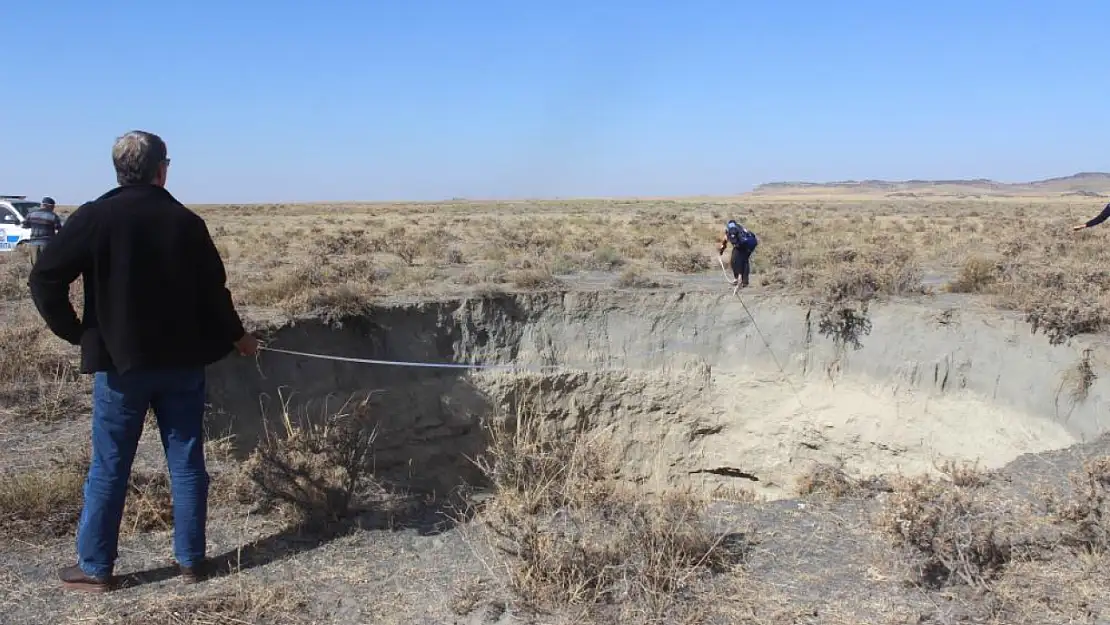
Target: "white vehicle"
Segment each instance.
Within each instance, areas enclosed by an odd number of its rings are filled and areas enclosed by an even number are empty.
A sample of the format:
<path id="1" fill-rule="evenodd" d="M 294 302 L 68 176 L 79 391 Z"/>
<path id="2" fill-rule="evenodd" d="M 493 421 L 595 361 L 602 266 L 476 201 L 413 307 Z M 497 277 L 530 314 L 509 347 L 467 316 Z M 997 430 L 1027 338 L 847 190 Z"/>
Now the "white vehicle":
<path id="1" fill-rule="evenodd" d="M 26 242 L 31 237 L 31 229 L 24 226 L 24 221 L 29 213 L 41 207 L 39 202 L 27 201 L 25 196 L 0 195 L 0 252 L 10 252 Z"/>

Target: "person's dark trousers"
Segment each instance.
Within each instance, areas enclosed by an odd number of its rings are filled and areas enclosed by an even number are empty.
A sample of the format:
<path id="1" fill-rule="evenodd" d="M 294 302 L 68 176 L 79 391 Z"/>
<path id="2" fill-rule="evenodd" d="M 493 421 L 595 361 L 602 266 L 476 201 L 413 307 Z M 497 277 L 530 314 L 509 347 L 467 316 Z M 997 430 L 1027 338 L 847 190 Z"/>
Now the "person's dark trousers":
<path id="1" fill-rule="evenodd" d="M 731 267 L 735 278 L 741 279 L 741 286 L 748 286 L 750 273 L 750 259 L 753 249 L 746 246 L 733 246 L 731 258 Z"/>
<path id="2" fill-rule="evenodd" d="M 153 408 L 170 472 L 174 522 L 174 553 L 179 565 L 190 567 L 200 566 L 205 556 L 207 504 L 209 484 L 204 455 L 203 420 L 205 405 L 205 373 L 202 367 L 198 368 L 132 371 L 122 374 L 100 372 L 95 374 L 93 387 L 92 456 L 84 491 L 84 507 L 79 521 L 77 547 L 80 568 L 87 576 L 109 578 L 113 575 L 123 510 L 133 462 L 148 409 Z"/>

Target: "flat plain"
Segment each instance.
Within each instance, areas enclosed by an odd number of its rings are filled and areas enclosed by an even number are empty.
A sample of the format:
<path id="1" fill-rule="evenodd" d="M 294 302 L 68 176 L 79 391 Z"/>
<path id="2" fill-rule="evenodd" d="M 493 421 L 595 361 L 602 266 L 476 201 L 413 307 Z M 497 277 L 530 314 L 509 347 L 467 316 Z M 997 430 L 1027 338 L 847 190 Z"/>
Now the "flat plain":
<path id="1" fill-rule="evenodd" d="M 211 417 L 209 457 L 213 478 L 210 544 L 219 575 L 194 587 L 181 586 L 170 570 L 171 500 L 153 420 L 148 422 L 129 497 L 119 567 L 126 587 L 104 597 L 73 596 L 58 589 L 53 570 L 70 562 L 88 444 L 89 379 L 76 373 L 76 352 L 46 331 L 27 294 L 28 259 L 18 252 L 0 258 L 0 543 L 0 621 L 14 623 L 461 623 L 1109 623 L 1110 463 L 1101 412 L 1110 306 L 1109 230 L 1071 231 L 1106 204 L 1100 192 L 1043 186 L 999 189 L 983 185 L 820 188 L 771 186 L 737 197 L 198 206 L 228 267 L 229 286 L 249 325 L 273 343 L 337 355 L 455 361 L 528 362 L 531 371 L 467 373 L 459 379 L 265 355 L 212 367 L 213 406 L 237 414 Z M 717 240 L 730 217 L 758 234 L 751 288 L 735 301 L 715 257 Z M 269 403 L 266 431 L 247 438 L 248 406 L 268 382 L 314 398 L 347 395 L 333 404 Z M 484 408 L 460 407 L 462 385 L 481 391 Z M 383 402 L 353 399 L 357 391 L 386 391 Z M 1007 392 L 1004 371 L 1023 380 Z M 951 319 L 968 318 L 958 338 Z"/>

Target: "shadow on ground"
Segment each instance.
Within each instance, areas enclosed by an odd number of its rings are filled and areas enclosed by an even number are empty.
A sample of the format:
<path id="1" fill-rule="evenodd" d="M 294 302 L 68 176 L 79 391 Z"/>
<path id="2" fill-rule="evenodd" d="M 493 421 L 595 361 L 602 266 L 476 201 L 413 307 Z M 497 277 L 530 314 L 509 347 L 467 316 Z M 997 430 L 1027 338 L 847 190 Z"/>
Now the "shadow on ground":
<path id="1" fill-rule="evenodd" d="M 276 563 L 322 547 L 333 541 L 360 531 L 411 531 L 420 536 L 434 536 L 446 532 L 471 519 L 473 514 L 470 507 L 453 502 L 414 505 L 401 514 L 390 511 L 368 510 L 323 526 L 298 524 L 223 553 L 208 558 L 207 579 L 223 577 Z M 118 581 L 121 589 L 161 583 L 178 577 L 181 573 L 175 564 L 121 575 Z"/>

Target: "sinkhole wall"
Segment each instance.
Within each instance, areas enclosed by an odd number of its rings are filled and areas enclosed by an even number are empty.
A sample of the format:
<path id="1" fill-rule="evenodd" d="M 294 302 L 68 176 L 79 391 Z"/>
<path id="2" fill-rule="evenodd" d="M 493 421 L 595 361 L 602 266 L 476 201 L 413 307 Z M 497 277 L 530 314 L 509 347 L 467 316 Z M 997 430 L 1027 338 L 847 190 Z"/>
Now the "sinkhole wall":
<path id="1" fill-rule="evenodd" d="M 744 301 L 770 346 L 770 352 L 739 301 L 730 294 L 622 291 L 523 294 L 382 306 L 366 317 L 346 320 L 337 328 L 312 319 L 275 329 L 268 339 L 274 347 L 342 356 L 420 362 L 476 362 L 552 369 L 515 374 L 354 364 L 264 352 L 259 362 L 232 357 L 211 367 L 209 375 L 210 422 L 214 435 L 229 430 L 248 451 L 267 425 L 276 428 L 284 406 L 295 415 L 319 416 L 350 401 L 367 400 L 380 426 L 375 460 L 380 474 L 409 486 L 440 490 L 480 478 L 469 460 L 486 448 L 482 419 L 524 410 L 558 430 L 607 428 L 613 432 L 628 479 L 644 482 L 698 482 L 717 488 L 739 481 L 772 496 L 785 494 L 809 462 L 831 462 L 860 472 L 924 469 L 939 455 L 986 459 L 986 465 L 1006 462 L 1021 453 L 1056 448 L 1099 435 L 1107 429 L 1106 403 L 1110 390 L 1101 365 L 1109 351 L 1101 341 L 1054 346 L 1019 319 L 976 307 L 960 297 L 876 303 L 870 309 L 871 332 L 860 337 L 861 349 L 840 349 L 819 332 L 817 320 L 794 297 L 747 294 Z M 1077 396 L 1076 368 L 1087 347 L 1097 377 Z"/>

